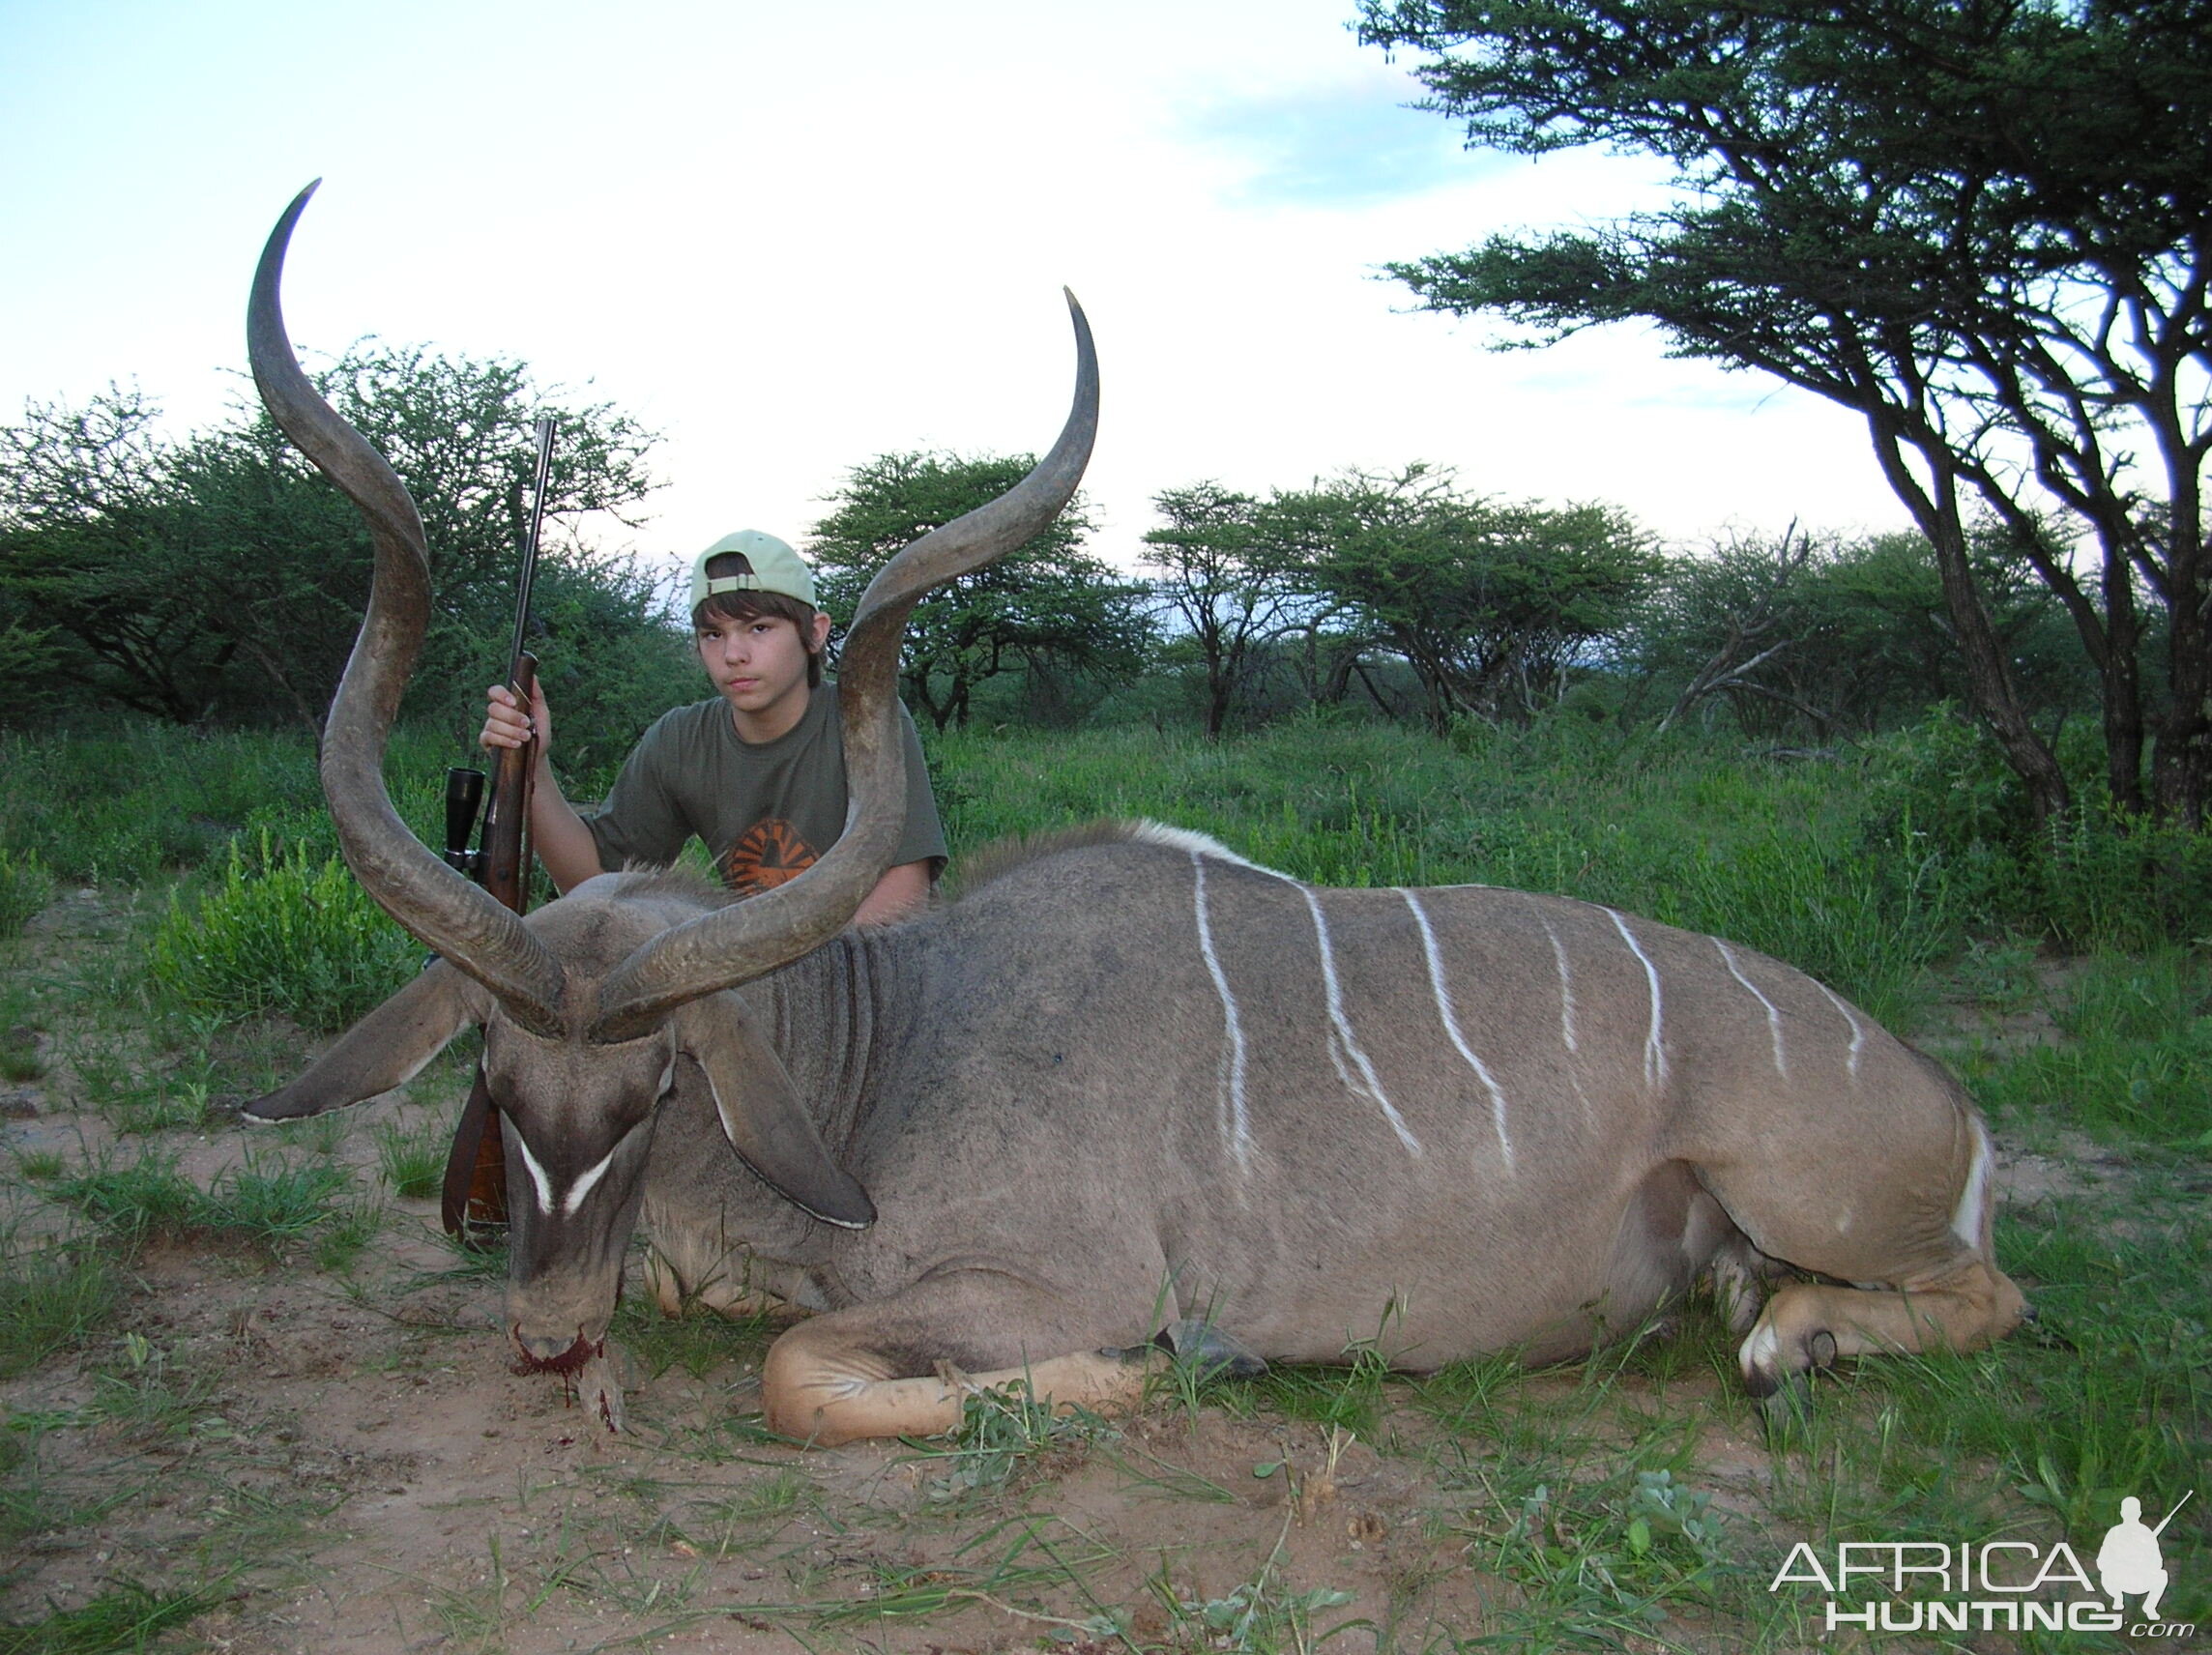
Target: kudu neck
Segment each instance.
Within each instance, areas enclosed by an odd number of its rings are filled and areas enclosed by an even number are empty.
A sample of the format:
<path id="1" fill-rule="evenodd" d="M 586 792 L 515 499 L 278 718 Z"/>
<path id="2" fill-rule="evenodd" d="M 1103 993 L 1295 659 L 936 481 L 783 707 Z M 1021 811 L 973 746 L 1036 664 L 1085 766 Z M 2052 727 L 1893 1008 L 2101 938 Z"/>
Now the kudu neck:
<path id="1" fill-rule="evenodd" d="M 760 980 L 752 994 L 766 997 L 764 1020 L 778 1058 L 833 1153 L 839 1153 L 855 1135 L 872 1076 L 904 1037 L 913 995 L 901 991 L 915 948 L 913 927 L 893 926 L 844 932 L 820 948 Z"/>

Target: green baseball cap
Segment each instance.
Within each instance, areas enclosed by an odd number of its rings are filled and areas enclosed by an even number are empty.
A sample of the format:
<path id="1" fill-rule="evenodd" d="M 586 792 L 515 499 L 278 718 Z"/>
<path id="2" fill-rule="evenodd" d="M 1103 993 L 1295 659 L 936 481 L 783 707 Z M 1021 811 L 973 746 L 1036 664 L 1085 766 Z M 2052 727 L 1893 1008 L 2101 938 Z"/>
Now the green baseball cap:
<path id="1" fill-rule="evenodd" d="M 694 561 L 690 586 L 690 608 L 693 612 L 712 595 L 733 592 L 755 591 L 780 594 L 817 608 L 812 571 L 790 544 L 771 535 L 749 529 L 726 535 L 705 549 Z M 707 566 L 711 560 L 729 554 L 742 555 L 752 572 L 708 578 Z"/>

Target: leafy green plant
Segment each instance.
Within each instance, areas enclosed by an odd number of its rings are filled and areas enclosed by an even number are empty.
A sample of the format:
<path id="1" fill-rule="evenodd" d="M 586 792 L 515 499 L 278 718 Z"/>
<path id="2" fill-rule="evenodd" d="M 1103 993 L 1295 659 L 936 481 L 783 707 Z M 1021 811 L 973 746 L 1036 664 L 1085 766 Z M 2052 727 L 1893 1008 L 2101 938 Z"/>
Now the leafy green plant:
<path id="1" fill-rule="evenodd" d="M 1347 1631 L 1372 1624 L 1355 1618 L 1316 1634 L 1314 1624 L 1317 1614 L 1354 1603 L 1353 1593 L 1326 1586 L 1295 1592 L 1281 1579 L 1288 1526 L 1285 1533 L 1259 1571 L 1219 1597 L 1207 1597 L 1179 1588 L 1163 1569 L 1149 1584 L 1179 1632 L 1198 1647 L 1239 1655 L 1268 1655 L 1285 1650 L 1309 1651 Z M 1121 1628 L 1109 1624 L 1099 1631 L 1126 1635 Z"/>
<path id="2" fill-rule="evenodd" d="M 960 1423 L 951 1434 L 951 1446 L 925 1454 L 925 1462 L 943 1466 L 943 1474 L 930 1480 L 925 1494 L 930 1502 L 944 1504 L 1004 1486 L 1022 1466 L 1047 1455 L 1080 1449 L 1119 1434 L 1098 1414 L 1081 1407 L 1057 1407 L 1050 1398 L 1035 1398 L 1026 1380 L 965 1396 Z"/>
<path id="3" fill-rule="evenodd" d="M 314 1031 L 341 1029 L 395 991 L 421 963 L 420 947 L 377 910 L 335 857 L 317 863 L 304 851 L 276 852 L 265 832 L 250 862 L 234 845 L 218 886 L 196 902 L 174 901 L 148 949 L 148 970 L 157 988 L 185 1005 L 239 1017 L 281 1011 Z"/>

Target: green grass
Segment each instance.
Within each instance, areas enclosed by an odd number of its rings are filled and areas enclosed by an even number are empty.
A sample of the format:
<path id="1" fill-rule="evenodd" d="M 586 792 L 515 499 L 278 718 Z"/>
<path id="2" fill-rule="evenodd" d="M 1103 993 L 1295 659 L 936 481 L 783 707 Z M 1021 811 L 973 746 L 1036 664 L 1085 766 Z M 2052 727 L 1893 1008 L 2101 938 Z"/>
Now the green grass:
<path id="1" fill-rule="evenodd" d="M 186 1626 L 222 1602 L 224 1583 L 218 1582 L 181 1589 L 158 1589 L 126 1579 L 111 1584 L 84 1604 L 72 1609 L 57 1610 L 35 1623 L 0 1626 L 0 1655 L 116 1655 L 146 1650 L 165 1633 Z"/>
<path id="2" fill-rule="evenodd" d="M 2212 1155 L 2212 957 L 2165 946 L 2142 957 L 2100 956 L 2086 962 L 2050 1008 L 2062 1040 L 2000 1055 L 1985 1047 L 1965 1053 L 1961 1066 L 1980 1101 L 1997 1121 L 2024 1127 L 2047 1122 L 2081 1128 L 2107 1142 L 2152 1144 L 2203 1156 Z"/>
<path id="3" fill-rule="evenodd" d="M 121 1133 L 147 1135 L 173 1129 L 197 1129 L 206 1118 L 211 1089 L 218 1079 L 217 1066 L 205 1053 L 174 1056 L 147 1053 L 143 1028 L 129 1028 L 111 1032 L 88 1031 L 76 1035 L 67 1050 L 86 1101 Z"/>
<path id="4" fill-rule="evenodd" d="M 1098 1415 L 1081 1407 L 1061 1408 L 1032 1395 L 1025 1380 L 965 1397 L 959 1425 L 941 1440 L 917 1449 L 928 1500 L 943 1505 L 1002 1489 L 1020 1472 L 1047 1457 L 1066 1459 L 1119 1434 Z"/>
<path id="5" fill-rule="evenodd" d="M 104 1328 L 114 1314 L 120 1292 L 113 1265 L 97 1249 L 79 1244 L 50 1241 L 21 1247 L 10 1236 L 0 1248 L 0 1379 L 27 1372 L 60 1350 L 80 1346 Z"/>
<path id="6" fill-rule="evenodd" d="M 729 1319 L 693 1303 L 678 1318 L 665 1317 L 648 1292 L 629 1292 L 619 1301 L 610 1332 L 649 1378 L 657 1379 L 674 1369 L 700 1380 L 731 1361 L 744 1362 L 755 1368 L 785 1322 L 767 1315 Z"/>
<path id="7" fill-rule="evenodd" d="M 451 1128 L 434 1117 L 425 1117 L 409 1126 L 387 1120 L 374 1128 L 379 1168 L 385 1183 L 400 1200 L 432 1200 L 441 1194 L 451 1134 Z"/>
<path id="8" fill-rule="evenodd" d="M 296 731 L 187 731 L 135 720 L 117 733 L 0 734 L 0 842 L 34 856 L 54 875 L 78 884 L 134 886 L 220 861 L 232 844 L 267 828 L 282 851 L 296 845 L 319 857 L 337 848 L 323 806 L 312 742 Z M 389 767 L 397 804 L 419 831 L 429 832 L 442 813 L 443 768 L 460 758 L 450 736 L 431 730 L 403 729 L 395 733 Z"/>
<path id="9" fill-rule="evenodd" d="M 53 895 L 53 882 L 50 871 L 35 851 L 12 852 L 5 843 L 0 843 L 0 941 L 19 935 L 29 920 L 44 910 Z"/>
<path id="10" fill-rule="evenodd" d="M 1886 1020 L 1911 1011 L 1929 966 L 1963 944 L 1963 925 L 1941 859 L 1865 847 L 1856 801 L 1866 780 L 1857 763 L 1786 765 L 1727 755 L 1686 740 L 1650 740 L 1562 718 L 1522 731 L 1469 729 L 1441 740 L 1420 731 L 1300 718 L 1232 742 L 1131 730 L 982 737 L 946 734 L 931 742 L 956 878 L 960 852 L 1004 835 L 1047 830 L 1107 815 L 1145 815 L 1213 834 L 1240 854 L 1308 881 L 1358 886 L 1486 883 L 1575 896 L 1731 938 L 1808 969 Z"/>
<path id="11" fill-rule="evenodd" d="M 352 1187 L 352 1176 L 344 1167 L 318 1160 L 295 1163 L 266 1154 L 248 1154 L 244 1164 L 222 1172 L 206 1190 L 180 1173 L 175 1154 L 151 1149 L 127 1163 L 107 1158 L 82 1172 L 51 1180 L 50 1192 L 132 1247 L 159 1236 L 197 1235 L 247 1242 L 273 1254 L 333 1219 L 337 1197 Z"/>
<path id="12" fill-rule="evenodd" d="M 38 986 L 27 976 L 0 976 L 0 1082 L 22 1083 L 40 1079 L 46 1067 L 39 1050 L 39 1037 L 44 1021 Z"/>
<path id="13" fill-rule="evenodd" d="M 202 1193 L 177 1170 L 177 1156 L 152 1150 L 131 1161 L 104 1158 L 81 1172 L 53 1179 L 49 1194 L 73 1206 L 128 1246 L 135 1246 L 157 1236 L 182 1233 L 197 1209 Z"/>

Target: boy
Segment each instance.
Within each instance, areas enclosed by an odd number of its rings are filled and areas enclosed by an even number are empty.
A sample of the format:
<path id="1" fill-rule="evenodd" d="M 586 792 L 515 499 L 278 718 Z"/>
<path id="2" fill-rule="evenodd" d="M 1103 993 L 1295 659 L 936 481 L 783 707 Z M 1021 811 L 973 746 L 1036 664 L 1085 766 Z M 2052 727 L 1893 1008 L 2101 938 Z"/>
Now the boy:
<path id="1" fill-rule="evenodd" d="M 536 850 L 559 890 L 631 863 L 667 865 L 690 836 L 700 837 L 729 886 L 749 895 L 785 882 L 810 865 L 844 829 L 847 797 L 835 684 L 822 682 L 822 657 L 830 619 L 816 607 L 812 571 L 786 541 L 748 529 L 722 537 L 694 560 L 690 595 L 696 649 L 717 697 L 670 711 L 651 726 L 632 750 L 600 811 L 583 817 L 564 798 L 550 769 L 552 714 L 539 689 L 526 717 L 507 686 L 491 688 L 480 743 L 487 748 L 518 746 L 538 732 L 529 825 Z M 900 708 L 907 774 L 907 825 L 891 864 L 855 915 L 858 925 L 885 923 L 920 909 L 946 858 L 946 847 L 914 724 Z"/>

